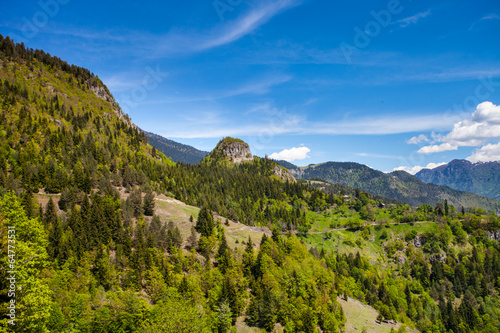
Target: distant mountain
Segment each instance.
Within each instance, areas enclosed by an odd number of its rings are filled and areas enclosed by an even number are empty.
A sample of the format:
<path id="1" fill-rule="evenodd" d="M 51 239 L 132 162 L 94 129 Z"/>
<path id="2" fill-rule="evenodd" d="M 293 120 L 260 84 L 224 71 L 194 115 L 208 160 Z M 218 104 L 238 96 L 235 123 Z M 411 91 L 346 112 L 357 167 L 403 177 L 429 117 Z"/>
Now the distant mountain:
<path id="1" fill-rule="evenodd" d="M 277 163 L 283 167 L 289 170 L 295 169 L 299 168 L 297 166 L 287 161 L 283 160 L 276 160 Z"/>
<path id="2" fill-rule="evenodd" d="M 204 157 L 208 155 L 208 152 L 202 151 L 195 148 L 191 146 L 179 143 L 172 140 L 167 139 L 159 135 L 152 133 L 144 131 L 149 140 L 149 143 L 162 153 L 169 157 L 175 162 L 181 162 L 191 164 L 195 164 L 200 162 Z"/>
<path id="3" fill-rule="evenodd" d="M 500 198 L 500 161 L 494 162 L 488 162 L 472 163 L 466 160 L 454 160 L 449 163 L 433 169 L 424 169 L 417 173 L 415 176 L 424 182 L 448 186 L 455 189 L 474 193 L 499 200 Z"/>
<path id="4" fill-rule="evenodd" d="M 371 193 L 407 203 L 413 206 L 417 206 L 426 203 L 434 206 L 437 202 L 442 202 L 446 199 L 453 205 L 457 207 L 464 206 L 465 208 L 478 207 L 488 210 L 500 211 L 500 201 L 480 196 L 476 194 L 456 190 L 445 186 L 425 183 L 416 177 L 409 174 L 403 171 L 397 171 L 387 174 L 377 170 L 372 169 L 364 165 L 351 162 L 329 162 L 325 163 L 292 169 L 289 171 L 297 178 L 301 178 L 305 179 L 318 178 L 334 183 L 339 183 L 350 187 L 357 188 Z"/>

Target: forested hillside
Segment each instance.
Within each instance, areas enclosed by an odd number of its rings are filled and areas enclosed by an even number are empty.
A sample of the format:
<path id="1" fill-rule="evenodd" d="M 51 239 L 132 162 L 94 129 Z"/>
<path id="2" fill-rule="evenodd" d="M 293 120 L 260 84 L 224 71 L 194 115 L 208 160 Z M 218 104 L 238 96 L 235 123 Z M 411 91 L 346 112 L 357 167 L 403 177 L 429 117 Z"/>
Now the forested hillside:
<path id="1" fill-rule="evenodd" d="M 238 329 L 249 332 L 344 332 L 349 313 L 339 304 L 353 298 L 370 305 L 378 311 L 377 328 L 390 323 L 402 333 L 408 329 L 429 332 L 496 332 L 500 327 L 500 218 L 481 209 L 463 210 L 442 199 L 415 208 L 397 202 L 382 204 L 383 198 L 322 183 L 296 182 L 275 161 L 252 157 L 244 141 L 225 137 L 208 157 L 196 165 L 173 162 L 150 145 L 145 135 L 124 115 L 103 83 L 87 70 L 66 63 L 41 51 L 28 49 L 0 37 L 0 137 L 0 294 L 1 332 L 234 332 Z M 229 225 L 239 238 L 229 240 Z M 259 233 L 258 243 L 246 232 Z M 14 300 L 15 312 L 6 307 Z M 10 274 L 16 274 L 13 288 Z M 15 254 L 10 247 L 15 239 Z"/>

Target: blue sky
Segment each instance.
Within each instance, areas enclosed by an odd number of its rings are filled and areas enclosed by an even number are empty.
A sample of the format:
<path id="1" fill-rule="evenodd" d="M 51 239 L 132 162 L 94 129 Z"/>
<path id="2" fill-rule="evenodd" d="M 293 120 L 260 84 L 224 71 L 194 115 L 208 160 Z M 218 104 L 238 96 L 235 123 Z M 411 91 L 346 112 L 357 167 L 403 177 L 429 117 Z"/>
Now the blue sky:
<path id="1" fill-rule="evenodd" d="M 41 0 L 4 3 L 0 16 L 0 33 L 34 48 L 40 48 L 71 63 L 88 68 L 103 80 L 123 108 L 141 128 L 204 150 L 211 150 L 223 136 L 240 137 L 249 143 L 254 154 L 286 158 L 299 165 L 329 161 L 356 161 L 386 172 L 399 167 L 414 172 L 427 165 L 433 166 L 457 158 L 467 158 L 474 162 L 500 159 L 500 4 L 497 0 L 455 1 L 413 1 L 409 0 L 367 1 L 270 0 L 266 1 L 219 0 L 213 1 L 149 1 L 146 5 L 133 1 L 109 1 Z"/>

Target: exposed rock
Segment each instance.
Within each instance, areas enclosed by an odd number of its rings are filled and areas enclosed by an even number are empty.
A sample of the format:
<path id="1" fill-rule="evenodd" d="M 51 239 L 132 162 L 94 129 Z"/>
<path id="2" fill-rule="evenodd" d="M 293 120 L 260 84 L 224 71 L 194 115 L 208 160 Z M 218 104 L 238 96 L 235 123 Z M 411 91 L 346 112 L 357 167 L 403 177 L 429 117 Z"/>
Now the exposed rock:
<path id="1" fill-rule="evenodd" d="M 413 241 L 413 243 L 417 248 L 422 246 L 425 245 L 425 240 L 419 236 L 417 236 Z"/>
<path id="2" fill-rule="evenodd" d="M 304 171 L 300 169 L 291 169 L 293 170 L 289 170 L 292 175 L 299 178 L 302 178 L 303 174 L 304 176 Z"/>
<path id="3" fill-rule="evenodd" d="M 123 111 L 115 100 L 113 96 L 109 93 L 107 89 L 103 86 L 98 85 L 96 86 L 89 84 L 89 88 L 95 95 L 101 99 L 110 103 L 114 108 L 113 110 L 117 117 L 125 122 L 130 126 L 133 128 L 137 128 L 137 127 L 131 120 Z"/>
<path id="4" fill-rule="evenodd" d="M 445 263 L 446 261 L 446 257 L 447 257 L 445 253 L 440 254 L 434 255 L 429 256 L 429 261 L 432 263 L 436 262 L 440 262 Z"/>
<path id="5" fill-rule="evenodd" d="M 106 101 L 113 103 L 115 103 L 115 101 L 114 99 L 103 86 L 89 86 L 90 90 L 98 97 Z"/>
<path id="6" fill-rule="evenodd" d="M 216 148 L 216 150 L 221 152 L 228 158 L 230 162 L 240 163 L 245 161 L 249 161 L 253 160 L 253 155 L 252 155 L 248 144 L 241 140 L 227 137 L 220 141 Z"/>
<path id="7" fill-rule="evenodd" d="M 491 240 L 493 240 L 500 241 L 500 230 L 496 231 L 492 231 L 494 232 L 486 231 L 486 233 L 487 237 Z"/>
<path id="8" fill-rule="evenodd" d="M 402 255 L 398 257 L 398 262 L 402 265 L 404 265 L 405 264 L 407 259 L 406 258 L 404 255 Z"/>
<path id="9" fill-rule="evenodd" d="M 273 173 L 279 178 L 286 181 L 288 180 L 290 182 L 296 182 L 296 180 L 288 170 L 278 165 L 276 165 L 273 169 Z"/>

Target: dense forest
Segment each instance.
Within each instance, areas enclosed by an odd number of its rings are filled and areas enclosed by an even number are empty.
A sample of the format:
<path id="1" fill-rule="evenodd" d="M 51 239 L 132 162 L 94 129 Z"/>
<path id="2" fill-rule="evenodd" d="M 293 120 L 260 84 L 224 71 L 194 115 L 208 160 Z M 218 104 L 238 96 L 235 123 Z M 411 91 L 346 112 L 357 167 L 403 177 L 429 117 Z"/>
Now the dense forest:
<path id="1" fill-rule="evenodd" d="M 256 332 L 344 332 L 347 316 L 339 301 L 352 298 L 373 306 L 379 312 L 378 322 L 399 322 L 401 333 L 408 329 L 426 332 L 498 332 L 500 328 L 500 218 L 481 209 L 466 209 L 441 201 L 415 207 L 377 197 L 363 191 L 330 185 L 286 180 L 276 175 L 277 162 L 258 158 L 238 164 L 228 162 L 217 150 L 199 164 L 174 163 L 148 143 L 147 137 L 123 114 L 103 83 L 89 71 L 2 37 L 0 41 L 0 138 L 0 294 L 1 332 L 235 332 L 242 323 Z M 159 210 L 160 197 L 198 207 L 196 213 L 180 223 Z M 229 246 L 228 225 L 236 223 L 263 228 L 259 241 L 246 236 L 237 246 Z M 12 296 L 9 270 L 15 269 L 15 296 Z M 8 306 L 15 299 L 15 326 Z M 364 253 L 366 247 L 380 250 L 376 256 Z M 189 237 L 183 236 L 180 228 L 189 225 Z M 342 247 L 329 246 L 334 238 Z M 8 246 L 15 241 L 15 252 Z"/>

